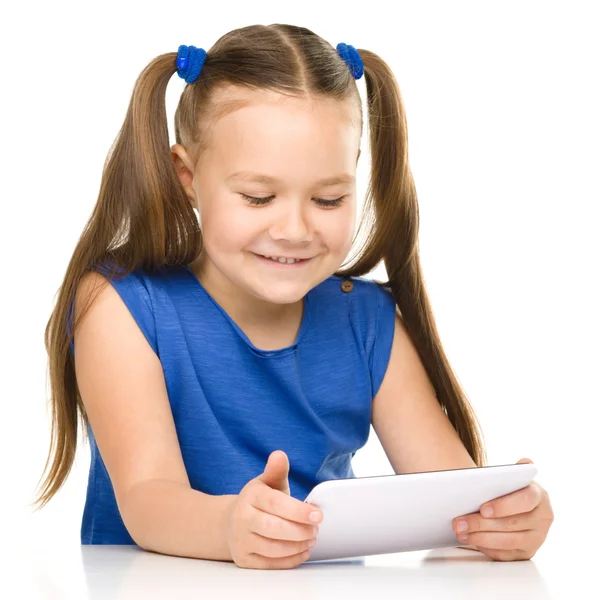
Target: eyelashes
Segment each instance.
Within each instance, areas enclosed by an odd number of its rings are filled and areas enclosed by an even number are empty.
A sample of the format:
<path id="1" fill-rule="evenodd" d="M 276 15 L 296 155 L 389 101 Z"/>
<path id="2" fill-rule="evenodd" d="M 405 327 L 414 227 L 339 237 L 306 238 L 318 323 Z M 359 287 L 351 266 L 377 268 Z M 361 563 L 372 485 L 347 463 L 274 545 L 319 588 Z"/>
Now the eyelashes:
<path id="1" fill-rule="evenodd" d="M 240 195 L 252 205 L 265 205 L 270 203 L 275 196 L 271 196 L 263 198 L 258 198 L 250 196 L 240 193 Z M 335 207 L 340 205 L 344 202 L 345 196 L 343 196 L 336 199 L 330 200 L 325 200 L 318 198 L 313 198 L 316 203 L 321 206 L 326 207 Z"/>

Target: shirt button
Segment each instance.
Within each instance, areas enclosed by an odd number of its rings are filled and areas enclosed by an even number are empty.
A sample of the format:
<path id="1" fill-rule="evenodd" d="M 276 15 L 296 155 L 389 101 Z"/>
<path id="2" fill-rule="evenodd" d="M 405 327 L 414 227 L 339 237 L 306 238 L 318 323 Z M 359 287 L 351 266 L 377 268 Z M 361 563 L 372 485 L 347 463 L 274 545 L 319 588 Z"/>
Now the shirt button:
<path id="1" fill-rule="evenodd" d="M 350 292 L 353 290 L 353 286 L 354 287 L 352 282 L 346 280 L 341 283 L 341 288 L 345 293 Z"/>

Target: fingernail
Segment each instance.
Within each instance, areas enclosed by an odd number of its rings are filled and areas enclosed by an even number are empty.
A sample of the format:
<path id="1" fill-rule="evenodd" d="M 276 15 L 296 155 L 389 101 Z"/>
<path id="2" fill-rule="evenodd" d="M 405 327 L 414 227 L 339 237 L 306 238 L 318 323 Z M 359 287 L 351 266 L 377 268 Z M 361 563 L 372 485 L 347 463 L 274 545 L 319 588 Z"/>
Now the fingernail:
<path id="1" fill-rule="evenodd" d="M 313 522 L 320 522 L 322 517 L 320 512 L 313 512 L 311 513 L 310 514 L 310 520 Z"/>
<path id="2" fill-rule="evenodd" d="M 463 520 L 461 521 L 459 521 L 456 525 L 456 531 L 459 532 L 463 532 L 467 530 L 468 526 L 467 522 Z"/>
<path id="3" fill-rule="evenodd" d="M 482 513 L 485 517 L 492 517 L 494 513 L 493 508 L 490 506 L 488 506 L 483 508 Z"/>
<path id="4" fill-rule="evenodd" d="M 315 546 L 316 544 L 316 540 L 314 539 L 312 539 L 308 541 L 308 547 L 311 548 Z"/>
<path id="5" fill-rule="evenodd" d="M 461 541 L 466 541 L 468 539 L 468 535 L 466 534 L 461 534 L 458 536 Z"/>

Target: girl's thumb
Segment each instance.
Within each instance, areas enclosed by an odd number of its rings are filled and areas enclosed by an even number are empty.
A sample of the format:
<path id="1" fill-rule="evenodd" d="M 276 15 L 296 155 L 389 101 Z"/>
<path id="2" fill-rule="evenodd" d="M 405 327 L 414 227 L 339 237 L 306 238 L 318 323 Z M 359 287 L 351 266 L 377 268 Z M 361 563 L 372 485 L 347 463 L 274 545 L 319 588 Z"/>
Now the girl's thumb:
<path id="1" fill-rule="evenodd" d="M 269 455 L 264 472 L 258 478 L 270 487 L 278 490 L 290 495 L 290 491 L 288 478 L 289 470 L 289 461 L 287 456 L 282 450 L 276 450 Z"/>

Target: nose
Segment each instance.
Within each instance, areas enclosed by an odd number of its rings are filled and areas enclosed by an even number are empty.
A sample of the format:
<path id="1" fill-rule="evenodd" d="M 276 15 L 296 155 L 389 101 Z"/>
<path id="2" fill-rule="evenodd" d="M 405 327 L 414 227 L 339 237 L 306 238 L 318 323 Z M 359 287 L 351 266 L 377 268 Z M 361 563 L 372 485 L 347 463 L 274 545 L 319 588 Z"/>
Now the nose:
<path id="1" fill-rule="evenodd" d="M 309 221 L 307 215 L 307 209 L 299 202 L 286 202 L 287 206 L 284 206 L 280 216 L 276 216 L 274 224 L 270 227 L 270 234 L 272 239 L 277 240 L 283 239 L 293 243 L 297 243 L 305 241 L 310 241 L 311 237 L 309 233 Z"/>

